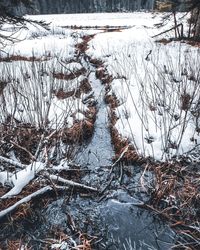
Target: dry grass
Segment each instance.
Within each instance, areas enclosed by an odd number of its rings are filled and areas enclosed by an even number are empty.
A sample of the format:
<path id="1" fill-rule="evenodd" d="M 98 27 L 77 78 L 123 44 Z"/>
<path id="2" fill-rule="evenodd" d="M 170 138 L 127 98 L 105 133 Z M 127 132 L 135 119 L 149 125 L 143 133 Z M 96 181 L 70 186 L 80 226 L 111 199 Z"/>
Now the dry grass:
<path id="1" fill-rule="evenodd" d="M 89 93 L 92 89 L 90 84 L 87 78 L 83 79 L 80 83 L 80 86 L 78 88 L 68 91 L 64 91 L 61 87 L 60 89 L 55 91 L 54 89 L 54 92 L 55 96 L 59 99 L 64 99 L 74 96 L 77 98 L 80 98 L 82 93 L 86 94 Z"/>
<path id="2" fill-rule="evenodd" d="M 77 69 L 77 70 L 72 72 L 68 74 L 60 73 L 53 73 L 53 77 L 57 79 L 64 80 L 72 80 L 80 76 L 85 74 L 87 71 L 83 66 L 81 69 Z"/>
<path id="3" fill-rule="evenodd" d="M 200 244 L 200 232 L 199 227 L 200 219 L 200 192 L 200 175 L 195 169 L 196 167 L 189 166 L 183 162 L 179 163 L 152 163 L 151 168 L 155 174 L 155 188 L 151 194 L 150 207 L 146 207 L 155 211 L 164 218 L 169 221 L 171 226 L 180 236 L 188 240 L 187 244 L 189 248 L 184 248 L 184 244 L 181 249 L 197 249 Z"/>
<path id="4" fill-rule="evenodd" d="M 38 129 L 35 127 L 29 124 L 15 123 L 11 123 L 11 121 L 7 121 L 7 123 L 3 125 L 0 126 L 0 131 L 2 140 L 0 144 L 1 146 L 0 151 L 1 155 L 6 155 L 11 149 L 15 152 L 17 157 L 19 157 L 20 161 L 25 164 L 30 164 L 31 160 L 31 154 L 34 155 L 39 142 L 41 137 L 44 132 L 43 130 Z M 15 143 L 14 145 L 12 142 L 13 140 Z M 25 150 L 22 149 L 24 148 Z"/>
<path id="5" fill-rule="evenodd" d="M 158 40 L 154 41 L 157 43 L 161 43 L 165 45 L 166 45 L 171 42 L 171 40 L 163 38 L 163 39 Z"/>
<path id="6" fill-rule="evenodd" d="M 0 211 L 4 210 L 13 205 L 20 200 L 25 197 L 33 193 L 42 188 L 45 184 L 44 182 L 42 185 L 42 183 L 36 180 L 34 180 L 28 184 L 22 191 L 20 194 L 20 195 L 10 198 L 6 199 L 2 199 L 0 205 Z M 12 218 L 12 222 L 18 221 L 26 217 L 30 216 L 31 212 L 31 205 L 30 207 L 31 202 L 26 202 L 28 203 L 21 204 L 16 210 L 14 214 L 13 212 Z M 1 187 L 1 194 L 3 193 L 3 189 Z M 4 190 L 6 194 L 6 192 L 9 190 Z"/>
<path id="7" fill-rule="evenodd" d="M 37 57 L 33 56 L 29 57 L 18 55 L 13 55 L 5 57 L 0 57 L 0 62 L 7 62 L 20 61 L 35 62 L 39 62 L 46 61 L 50 59 L 51 59 L 51 55 L 49 53 L 49 55 L 42 58 L 41 57 Z"/>
<path id="8" fill-rule="evenodd" d="M 119 105 L 120 104 L 119 101 L 115 95 L 107 94 L 105 97 L 105 101 L 108 105 L 109 103 L 110 108 L 113 109 L 117 108 Z"/>
<path id="9" fill-rule="evenodd" d="M 108 73 L 106 69 L 101 67 L 100 69 L 99 67 L 96 71 L 96 78 L 100 80 L 101 80 L 102 84 L 111 84 L 113 80 L 113 76 Z"/>
<path id="10" fill-rule="evenodd" d="M 103 66 L 103 61 L 99 59 L 89 57 L 89 61 L 91 64 L 95 66 L 95 68 L 102 68 Z"/>
<path id="11" fill-rule="evenodd" d="M 88 140 L 92 136 L 94 128 L 94 123 L 93 125 L 92 121 L 86 120 L 84 121 L 79 121 L 75 122 L 73 126 L 65 131 L 64 130 L 63 136 L 62 138 L 63 142 L 72 144 L 76 142 L 77 144 L 77 142 L 81 144 L 83 141 L 84 140 Z"/>
<path id="12" fill-rule="evenodd" d="M 89 41 L 93 39 L 95 35 L 86 35 L 82 37 L 82 42 L 77 44 L 76 45 L 75 47 L 77 51 L 77 55 L 84 54 L 87 50 L 89 47 L 88 42 L 89 44 Z"/>

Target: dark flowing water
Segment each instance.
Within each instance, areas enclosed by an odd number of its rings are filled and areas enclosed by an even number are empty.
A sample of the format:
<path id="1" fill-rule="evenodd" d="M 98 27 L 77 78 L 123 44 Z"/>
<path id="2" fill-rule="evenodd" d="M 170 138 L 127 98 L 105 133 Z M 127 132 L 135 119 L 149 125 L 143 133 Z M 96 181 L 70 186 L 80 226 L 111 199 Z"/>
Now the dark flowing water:
<path id="1" fill-rule="evenodd" d="M 70 213 L 74 220 L 81 230 L 95 236 L 99 237 L 99 243 L 95 245 L 95 249 L 161 249 L 169 249 L 174 243 L 175 235 L 169 227 L 151 213 L 134 205 L 140 203 L 148 198 L 138 183 L 141 176 L 141 169 L 136 166 L 130 166 L 131 172 L 129 176 L 125 175 L 121 184 L 117 176 L 113 180 L 105 195 L 104 200 L 83 198 L 78 196 L 67 201 L 63 198 L 54 202 L 43 211 L 43 215 L 46 221 L 46 225 L 63 227 L 63 229 L 67 227 L 67 222 L 66 213 Z M 95 127 L 94 135 L 89 144 L 84 146 L 76 157 L 76 162 L 90 171 L 82 180 L 88 185 L 99 187 L 99 191 L 110 179 L 110 167 L 112 164 L 112 157 L 114 154 L 110 134 L 108 127 L 108 114 L 107 107 L 104 101 L 104 89 L 100 82 L 95 77 L 94 72 L 90 74 L 90 80 L 94 91 L 94 95 L 97 101 L 98 112 Z M 152 179 L 151 173 L 146 173 L 146 179 Z"/>

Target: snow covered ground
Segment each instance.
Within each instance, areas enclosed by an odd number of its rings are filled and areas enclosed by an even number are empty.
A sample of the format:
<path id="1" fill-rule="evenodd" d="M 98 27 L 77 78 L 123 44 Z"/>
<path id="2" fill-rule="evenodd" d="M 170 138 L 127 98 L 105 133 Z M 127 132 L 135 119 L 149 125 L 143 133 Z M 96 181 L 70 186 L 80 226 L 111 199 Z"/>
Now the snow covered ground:
<path id="1" fill-rule="evenodd" d="M 158 160 L 164 160 L 184 154 L 198 147 L 199 141 L 199 125 L 198 116 L 194 110 L 198 109 L 199 93 L 198 79 L 199 65 L 199 50 L 184 43 L 174 42 L 168 44 L 156 43 L 152 36 L 170 28 L 174 25 L 173 21 L 167 22 L 166 26 L 159 29 L 154 25 L 161 23 L 163 14 L 141 13 L 121 13 L 111 14 L 92 14 L 48 16 L 43 16 L 44 20 L 49 21 L 51 17 L 52 25 L 67 26 L 71 25 L 84 26 L 131 26 L 130 28 L 119 32 L 106 32 L 98 33 L 90 43 L 90 47 L 88 53 L 94 58 L 98 58 L 104 61 L 109 72 L 115 78 L 111 86 L 111 94 L 115 94 L 119 100 L 120 104 L 116 111 L 119 119 L 115 125 L 121 135 L 131 141 L 137 149 L 139 154 L 146 156 L 150 156 Z M 173 32 L 157 37 L 161 39 L 167 36 L 174 36 Z M 186 25 L 186 18 L 178 21 Z M 178 18 L 181 18 L 182 14 L 178 14 Z"/>
<path id="2" fill-rule="evenodd" d="M 23 29 L 15 33 L 15 37 L 23 40 L 7 46 L 1 54 L 2 57 L 16 55 L 39 58 L 48 57 L 47 61 L 37 63 L 38 67 L 47 67 L 50 72 L 60 67 L 58 61 L 62 59 L 68 60 L 74 57 L 74 46 L 84 34 L 96 33 L 95 38 L 91 40 L 88 54 L 95 58 L 99 58 L 104 61 L 109 73 L 115 78 L 112 83 L 110 93 L 116 95 L 120 102 L 116 110 L 119 119 L 115 125 L 121 135 L 129 139 L 143 156 L 151 156 L 159 160 L 169 159 L 176 155 L 181 155 L 197 147 L 199 143 L 199 118 L 198 107 L 200 98 L 199 93 L 199 50 L 184 43 L 174 42 L 168 44 L 156 43 L 152 36 L 168 28 L 173 26 L 173 21 L 169 22 L 166 27 L 158 29 L 155 24 L 161 23 L 162 13 L 132 13 L 87 14 L 31 16 L 27 18 L 51 22 L 49 32 L 37 26 L 28 25 L 29 30 Z M 50 77 L 46 74 L 41 81 L 46 83 L 46 89 L 36 91 L 41 97 L 44 117 L 48 109 L 50 122 L 55 120 L 55 113 L 64 118 L 61 110 L 66 110 L 70 101 L 58 100 L 55 96 L 48 98 Z M 32 80 L 32 70 L 31 62 L 22 63 L 16 62 L 8 63 L 2 62 L 0 65 L 1 71 L 6 72 L 7 68 L 12 69 L 11 79 L 15 74 L 15 80 L 22 73 L 27 84 L 17 102 L 18 111 L 16 118 L 24 112 L 23 107 L 19 107 L 24 94 L 33 84 L 37 77 Z M 87 26 L 132 26 L 127 29 L 117 32 L 101 32 L 92 30 L 73 30 L 61 28 L 68 25 Z M 11 88 L 6 88 L 8 92 L 5 99 L 11 104 L 15 101 L 11 94 Z M 5 25 L 5 32 L 12 32 L 11 27 Z M 13 105 L 10 105 L 7 111 L 13 113 Z M 52 107 L 46 105 L 51 98 Z M 186 19 L 179 21 L 186 23 Z M 59 123 L 65 122 L 62 118 Z M 60 81 L 54 85 L 60 85 Z M 37 112 L 36 106 L 33 112 Z M 25 79 L 26 75 L 31 78 Z M 85 110 L 85 106 L 80 109 Z M 72 111 L 76 108 L 76 104 Z M 23 120 L 27 122 L 31 120 Z M 38 119 L 35 123 L 39 123 Z"/>
<path id="3" fill-rule="evenodd" d="M 111 85 L 111 94 L 115 94 L 120 102 L 117 112 L 118 120 L 115 126 L 122 136 L 129 139 L 134 145 L 140 154 L 144 156 L 150 156 L 158 160 L 165 160 L 170 159 L 175 156 L 179 156 L 198 148 L 199 141 L 199 117 L 198 113 L 200 96 L 199 93 L 199 49 L 190 46 L 184 43 L 174 42 L 168 44 L 156 43 L 151 37 L 173 26 L 173 21 L 169 22 L 166 26 L 159 29 L 155 28 L 155 24 L 160 22 L 161 15 L 134 13 L 131 19 L 131 13 L 127 18 L 132 20 L 127 23 L 134 26 L 121 32 L 111 33 L 100 33 L 91 41 L 90 45 L 89 54 L 93 57 L 101 58 L 105 63 L 109 72 L 115 78 Z M 157 38 L 164 38 L 166 34 Z M 185 19 L 179 22 L 186 23 Z"/>
<path id="4" fill-rule="evenodd" d="M 98 34 L 91 43 L 90 54 L 94 57 L 103 58 L 109 72 L 115 79 L 112 84 L 111 93 L 116 95 L 120 102 L 120 106 L 117 109 L 117 114 L 120 119 L 117 122 L 116 127 L 123 136 L 128 138 L 133 142 L 139 153 L 145 156 L 151 156 L 159 160 L 165 160 L 171 158 L 175 155 L 181 155 L 196 147 L 199 143 L 199 117 L 195 111 L 199 108 L 198 104 L 199 100 L 199 50 L 184 43 L 174 42 L 166 45 L 159 43 L 155 43 L 149 36 L 155 32 L 144 28 L 140 28 L 134 28 L 114 34 Z"/>
<path id="5" fill-rule="evenodd" d="M 112 33 L 100 33 L 91 41 L 90 45 L 89 54 L 93 57 L 97 57 L 104 61 L 109 73 L 115 78 L 111 85 L 111 89 L 110 93 L 116 95 L 120 103 L 116 110 L 119 119 L 115 125 L 120 134 L 132 142 L 140 154 L 144 156 L 150 156 L 158 160 L 165 160 L 191 152 L 191 150 L 197 149 L 200 141 L 199 134 L 199 102 L 200 98 L 199 91 L 199 49 L 183 43 L 177 42 L 173 42 L 168 44 L 156 43 L 151 37 L 173 26 L 173 21 L 169 22 L 167 26 L 157 29 L 154 25 L 159 22 L 160 15 L 154 16 L 150 14 L 135 13 L 133 20 L 129 23 L 134 24 L 132 28 L 120 32 Z M 157 38 L 161 39 L 167 35 L 165 34 Z M 185 23 L 186 19 L 179 21 Z"/>
<path id="6" fill-rule="evenodd" d="M 0 161 L 4 163 L 0 165 L 1 218 L 24 203 L 52 189 L 65 190 L 70 185 L 96 192 L 98 189 L 63 178 L 61 171 L 70 170 L 70 165 L 68 161 L 68 145 L 63 140 L 65 128 L 74 136 L 70 128 L 78 121 L 86 119 L 86 113 L 89 109 L 87 102 L 90 97 L 93 104 L 99 101 L 98 98 L 104 86 L 100 86 L 95 76 L 96 70 L 88 56 L 104 62 L 103 66 L 113 78 L 109 90 L 109 94 L 117 97 L 119 103 L 115 110 L 118 119 L 114 126 L 123 138 L 128 138 L 129 142 L 134 145 L 140 155 L 162 161 L 170 160 L 174 157 L 189 154 L 195 156 L 195 149 L 199 155 L 200 112 L 199 57 L 199 49 L 183 42 L 155 43 L 155 39 L 160 39 L 174 35 L 173 31 L 153 39 L 153 36 L 173 26 L 173 21 L 168 22 L 166 26 L 158 29 L 154 25 L 161 22 L 163 14 L 149 13 L 112 13 L 108 14 L 94 14 L 30 16 L 28 18 L 51 22 L 49 31 L 37 25 L 30 24 L 21 29 L 15 29 L 11 26 L 5 24 L 3 34 L 8 35 L 12 34 L 16 41 L 0 49 L 0 140 Z M 165 196 L 166 189 L 174 186 L 174 180 L 179 178 L 178 174 L 172 178 L 167 175 L 160 183 L 156 192 L 164 191 L 160 199 L 180 199 L 183 192 L 184 207 L 180 202 L 181 209 L 185 210 L 185 206 L 189 207 L 187 202 L 189 197 L 192 203 L 196 194 L 192 185 L 194 181 L 192 176 L 182 180 Z M 95 34 L 94 38 L 89 36 L 87 55 L 81 54 L 82 58 L 79 58 L 76 45 L 83 41 L 84 35 Z M 92 86 L 88 93 L 75 94 L 85 80 Z M 94 154 L 95 160 L 99 160 L 91 143 L 91 150 L 85 151 L 88 158 L 90 153 Z M 94 140 L 101 156 L 101 152 L 98 135 Z M 148 169 L 148 163 L 140 179 L 142 188 L 145 173 Z M 116 31 L 109 32 L 107 26 L 116 26 Z M 175 168 L 173 173 L 182 173 L 182 168 Z M 75 25 L 84 27 L 82 29 L 68 28 Z M 102 29 L 94 30 L 95 26 L 106 26 Z M 91 178 L 92 185 L 96 185 L 96 179 Z M 102 132 L 105 126 L 104 122 L 100 128 Z M 127 145 L 121 156 L 129 149 Z M 127 29 L 120 29 L 120 26 L 128 26 Z M 102 163 L 100 169 L 107 170 Z M 104 115 L 103 110 L 106 104 L 101 109 L 101 115 Z M 186 24 L 186 19 L 178 21 Z M 61 247 L 62 243 L 53 247 Z M 79 133 L 79 127 L 74 127 Z M 106 178 L 99 177 L 106 182 Z M 59 181 L 60 185 L 54 185 Z M 195 180 L 196 186 L 199 181 Z M 92 25 L 92 29 L 87 28 Z"/>

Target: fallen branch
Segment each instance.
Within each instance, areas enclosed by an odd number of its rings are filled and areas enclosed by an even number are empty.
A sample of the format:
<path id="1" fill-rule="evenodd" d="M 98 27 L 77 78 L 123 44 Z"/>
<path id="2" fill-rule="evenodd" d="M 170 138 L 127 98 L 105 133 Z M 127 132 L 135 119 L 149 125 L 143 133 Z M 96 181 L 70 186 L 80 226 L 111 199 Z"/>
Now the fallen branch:
<path id="1" fill-rule="evenodd" d="M 114 168 L 117 164 L 119 161 L 120 163 L 120 161 L 128 150 L 129 146 L 128 144 L 118 158 L 111 166 L 110 175 L 112 173 Z"/>
<path id="2" fill-rule="evenodd" d="M 145 187 L 145 183 L 144 178 L 147 168 L 148 170 L 149 165 L 148 163 L 145 167 L 145 168 L 140 178 L 140 181 L 142 189 L 146 192 L 147 192 L 147 188 Z"/>
<path id="3" fill-rule="evenodd" d="M 37 162 L 33 162 L 33 163 L 25 167 L 24 169 L 17 172 L 12 175 L 11 180 L 13 184 L 14 185 L 12 189 L 2 196 L 1 199 L 11 198 L 13 196 L 18 195 L 27 184 L 34 179 L 37 173 L 38 173 L 45 168 L 45 165 L 43 163 Z"/>
<path id="4" fill-rule="evenodd" d="M 48 177 L 52 180 L 53 180 L 64 183 L 65 184 L 76 187 L 85 189 L 96 192 L 98 191 L 97 189 L 83 184 L 79 183 L 69 180 L 67 180 L 61 177 L 55 175 L 51 175 Z"/>
<path id="5" fill-rule="evenodd" d="M 152 38 L 154 38 L 158 36 L 162 35 L 174 29 L 175 30 L 179 27 L 181 26 L 181 34 L 179 38 L 182 38 L 183 36 L 183 24 L 182 23 L 177 25 L 176 25 L 171 28 L 156 35 L 152 36 Z"/>
<path id="6" fill-rule="evenodd" d="M 52 189 L 52 187 L 48 186 L 45 187 L 25 197 L 6 209 L 2 210 L 0 213 L 0 219 L 4 217 L 11 212 L 21 205 L 21 204 L 29 202 L 31 199 L 42 194 L 46 193 L 47 191 L 51 191 Z"/>
<path id="7" fill-rule="evenodd" d="M 32 153 L 30 151 L 23 147 L 19 145 L 13 141 L 10 141 L 10 143 L 14 145 L 16 147 L 24 151 L 28 154 L 31 159 L 31 160 L 36 161 L 36 159 L 34 155 L 32 155 Z"/>
<path id="8" fill-rule="evenodd" d="M 26 167 L 26 165 L 22 164 L 7 158 L 0 156 L 0 161 L 2 161 L 10 164 L 21 169 L 27 168 Z"/>

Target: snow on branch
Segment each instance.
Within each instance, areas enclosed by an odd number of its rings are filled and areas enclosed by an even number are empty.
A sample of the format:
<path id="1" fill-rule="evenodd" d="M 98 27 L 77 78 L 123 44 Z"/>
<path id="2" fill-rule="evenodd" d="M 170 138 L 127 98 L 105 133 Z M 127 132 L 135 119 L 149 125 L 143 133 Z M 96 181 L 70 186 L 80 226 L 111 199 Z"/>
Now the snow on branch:
<path id="1" fill-rule="evenodd" d="M 20 163 L 7 158 L 0 156 L 0 161 L 8 163 L 21 169 L 25 169 L 26 167 L 26 165 Z"/>
<path id="2" fill-rule="evenodd" d="M 33 163 L 29 165 L 24 169 L 12 175 L 12 176 L 10 179 L 10 181 L 14 186 L 11 190 L 1 197 L 1 199 L 9 198 L 20 193 L 25 186 L 32 180 L 34 179 L 36 174 L 40 172 L 40 171 L 44 169 L 45 164 L 44 164 L 40 162 L 33 162 Z"/>

